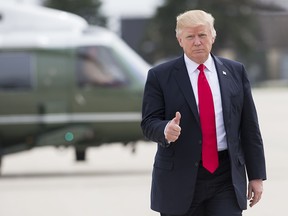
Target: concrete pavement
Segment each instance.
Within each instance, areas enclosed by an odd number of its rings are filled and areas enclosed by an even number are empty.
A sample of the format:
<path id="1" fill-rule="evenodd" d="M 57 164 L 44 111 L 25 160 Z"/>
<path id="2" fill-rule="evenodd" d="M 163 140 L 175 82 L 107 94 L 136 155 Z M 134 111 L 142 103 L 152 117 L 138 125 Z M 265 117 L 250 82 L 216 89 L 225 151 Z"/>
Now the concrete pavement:
<path id="1" fill-rule="evenodd" d="M 89 149 L 87 153 L 87 161 L 83 163 L 74 163 L 74 153 L 72 149 L 55 149 L 51 147 L 40 148 L 8 156 L 3 159 L 2 176 L 0 180 L 0 216 L 44 216 L 48 215 L 61 216 L 112 216 L 116 215 L 135 216 L 154 216 L 159 215 L 149 209 L 151 170 L 156 146 L 152 143 L 139 142 L 137 150 L 134 156 L 129 149 L 118 144 Z M 264 194 L 260 203 L 244 212 L 243 216 L 257 216 L 286 215 L 286 194 L 288 194 L 288 102 L 288 89 L 254 89 L 253 92 L 259 116 L 259 121 L 263 136 L 267 161 L 268 180 L 264 184 Z"/>

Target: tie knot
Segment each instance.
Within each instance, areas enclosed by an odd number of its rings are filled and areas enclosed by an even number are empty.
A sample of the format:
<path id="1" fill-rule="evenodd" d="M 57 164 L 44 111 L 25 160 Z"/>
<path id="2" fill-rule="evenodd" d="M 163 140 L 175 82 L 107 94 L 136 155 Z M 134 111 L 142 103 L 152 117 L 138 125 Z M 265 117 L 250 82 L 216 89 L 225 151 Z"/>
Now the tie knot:
<path id="1" fill-rule="evenodd" d="M 201 71 L 199 72 L 204 72 L 205 66 L 204 64 L 200 64 L 197 68 L 199 70 Z"/>

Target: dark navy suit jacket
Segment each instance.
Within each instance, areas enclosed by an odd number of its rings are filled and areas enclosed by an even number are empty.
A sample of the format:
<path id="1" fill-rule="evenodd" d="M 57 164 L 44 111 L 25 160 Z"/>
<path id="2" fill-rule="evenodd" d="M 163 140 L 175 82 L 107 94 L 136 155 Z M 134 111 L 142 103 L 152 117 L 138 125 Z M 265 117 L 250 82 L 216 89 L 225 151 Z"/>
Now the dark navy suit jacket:
<path id="1" fill-rule="evenodd" d="M 184 60 L 184 55 L 176 59 L 152 68 L 148 73 L 143 100 L 141 127 L 145 136 L 150 140 L 158 143 L 153 169 L 151 195 L 151 208 L 156 211 L 169 214 L 183 214 L 188 211 L 193 198 L 199 162 L 201 159 L 201 147 L 202 139 L 198 111 L 193 91 L 186 66 Z M 255 107 L 251 93 L 250 86 L 244 66 L 240 63 L 212 55 L 218 75 L 221 93 L 224 122 L 231 165 L 232 179 L 238 203 L 241 209 L 247 209 L 247 190 L 246 173 L 249 180 L 258 179 L 266 179 L 266 172 L 263 146 Z M 166 142 L 164 134 L 164 129 L 169 120 L 173 119 L 178 110 L 181 114 L 180 126 L 181 128 L 181 134 L 177 141 L 170 145 Z"/>

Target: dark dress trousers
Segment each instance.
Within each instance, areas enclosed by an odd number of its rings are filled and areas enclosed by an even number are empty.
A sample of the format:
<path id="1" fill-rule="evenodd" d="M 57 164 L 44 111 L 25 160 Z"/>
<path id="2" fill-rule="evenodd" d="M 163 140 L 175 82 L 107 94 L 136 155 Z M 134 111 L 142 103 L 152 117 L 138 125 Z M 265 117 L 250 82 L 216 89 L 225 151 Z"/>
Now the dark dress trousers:
<path id="1" fill-rule="evenodd" d="M 198 111 L 192 87 L 184 60 L 184 55 L 178 58 L 152 68 L 148 73 L 143 100 L 142 120 L 141 125 L 144 135 L 150 140 L 156 142 L 158 146 L 153 167 L 151 195 L 151 208 L 156 211 L 174 215 L 179 215 L 184 214 L 190 207 L 194 194 L 198 168 L 201 157 L 201 147 L 202 139 Z M 266 179 L 265 162 L 263 146 L 256 111 L 251 93 L 250 86 L 244 66 L 240 63 L 212 55 L 217 70 L 222 100 L 223 115 L 231 167 L 232 180 L 238 203 L 241 209 L 247 209 L 247 191 L 246 170 L 249 180 L 258 179 Z M 169 144 L 165 141 L 164 129 L 169 120 L 173 119 L 178 110 L 181 114 L 180 126 L 181 128 L 181 134 L 176 142 Z"/>

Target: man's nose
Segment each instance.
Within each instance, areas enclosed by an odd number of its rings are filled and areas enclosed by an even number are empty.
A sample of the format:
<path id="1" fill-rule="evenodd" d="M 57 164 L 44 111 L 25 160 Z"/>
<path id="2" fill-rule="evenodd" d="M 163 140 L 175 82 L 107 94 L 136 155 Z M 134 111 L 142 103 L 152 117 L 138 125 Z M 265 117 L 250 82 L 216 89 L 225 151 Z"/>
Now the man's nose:
<path id="1" fill-rule="evenodd" d="M 198 46 L 201 45 L 201 41 L 199 37 L 195 37 L 194 41 L 194 45 Z"/>

